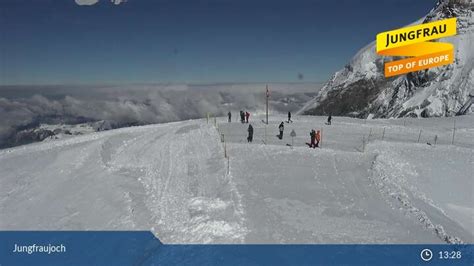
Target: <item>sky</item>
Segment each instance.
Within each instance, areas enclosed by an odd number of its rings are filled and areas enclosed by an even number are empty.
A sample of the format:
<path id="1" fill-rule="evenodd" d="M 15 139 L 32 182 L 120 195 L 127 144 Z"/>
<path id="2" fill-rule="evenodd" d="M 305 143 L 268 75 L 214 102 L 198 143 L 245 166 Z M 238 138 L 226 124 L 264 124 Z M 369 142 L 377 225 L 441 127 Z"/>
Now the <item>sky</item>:
<path id="1" fill-rule="evenodd" d="M 0 85 L 170 83 L 267 82 L 324 82 L 336 71 L 344 66 L 358 50 L 374 40 L 377 33 L 406 25 L 424 16 L 435 5 L 435 0 L 324 0 L 272 0 L 128 0 L 117 5 L 108 0 L 100 0 L 94 5 L 78 5 L 77 1 L 94 3 L 98 0 L 0 0 Z"/>

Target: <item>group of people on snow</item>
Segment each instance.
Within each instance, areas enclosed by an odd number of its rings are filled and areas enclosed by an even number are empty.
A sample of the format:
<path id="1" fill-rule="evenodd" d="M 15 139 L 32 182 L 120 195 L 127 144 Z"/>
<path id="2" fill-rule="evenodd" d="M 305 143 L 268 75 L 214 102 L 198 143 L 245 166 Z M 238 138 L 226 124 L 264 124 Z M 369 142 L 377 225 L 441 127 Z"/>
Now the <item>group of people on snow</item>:
<path id="1" fill-rule="evenodd" d="M 240 114 L 240 119 L 241 123 L 249 123 L 250 113 L 247 111 L 242 111 L 241 109 Z M 229 111 L 227 115 L 228 117 L 228 122 L 231 123 L 232 121 L 232 113 Z"/>
<path id="2" fill-rule="evenodd" d="M 250 113 L 247 111 L 240 111 L 241 123 L 249 123 L 249 121 Z"/>
<path id="3" fill-rule="evenodd" d="M 321 139 L 321 135 L 320 130 L 315 131 L 313 128 L 310 132 L 310 143 L 306 143 L 310 148 L 314 148 L 319 147 L 319 143 Z"/>
<path id="4" fill-rule="evenodd" d="M 249 123 L 249 121 L 250 113 L 247 111 L 242 111 L 241 109 L 240 114 L 240 119 L 241 123 Z M 248 129 L 248 135 L 247 140 L 249 143 L 253 141 L 253 128 L 251 124 L 249 124 Z M 232 121 L 232 113 L 229 111 L 227 115 L 228 115 L 228 122 L 231 123 Z"/>
<path id="5" fill-rule="evenodd" d="M 321 140 L 321 131 L 319 130 L 311 129 L 310 134 L 310 143 L 306 143 L 310 148 L 314 148 L 319 147 L 319 144 Z M 249 123 L 250 112 L 240 110 L 240 119 L 241 123 Z M 247 139 L 248 143 L 251 143 L 253 140 L 254 129 L 252 125 L 250 123 L 247 130 L 248 134 Z M 278 127 L 278 132 L 280 133 L 276 136 L 281 140 L 283 139 L 284 130 L 285 126 L 284 127 L 284 122 L 281 122 Z M 332 116 L 330 115 L 329 115 L 326 123 L 327 125 L 331 125 L 332 120 Z M 231 123 L 232 119 L 232 115 L 230 111 L 228 113 L 228 122 Z M 287 123 L 293 122 L 291 119 L 291 112 L 288 112 L 288 119 Z"/>
<path id="6" fill-rule="evenodd" d="M 250 113 L 247 111 L 242 111 L 241 109 L 240 114 L 240 119 L 241 123 L 249 123 Z M 230 111 L 228 113 L 228 122 L 231 123 L 231 119 L 232 115 Z"/>

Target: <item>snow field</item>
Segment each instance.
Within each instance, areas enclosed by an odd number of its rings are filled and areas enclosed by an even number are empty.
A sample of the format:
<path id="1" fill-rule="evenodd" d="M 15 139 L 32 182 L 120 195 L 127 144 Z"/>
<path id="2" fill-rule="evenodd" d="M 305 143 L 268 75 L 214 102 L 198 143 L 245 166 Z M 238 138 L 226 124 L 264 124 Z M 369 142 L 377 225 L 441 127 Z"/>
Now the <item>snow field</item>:
<path id="1" fill-rule="evenodd" d="M 226 175 L 221 147 L 216 130 L 200 121 L 189 121 L 150 126 L 127 128 L 75 137 L 64 140 L 50 141 L 0 151 L 0 229 L 7 230 L 151 230 L 164 242 L 181 243 L 233 242 L 241 243 L 245 231 L 238 193 L 233 186 L 231 177 Z"/>
<path id="2" fill-rule="evenodd" d="M 207 124 L 205 119 L 119 129 L 0 150 L 0 230 L 152 230 L 164 243 L 445 243 L 474 242 L 473 182 L 474 116 L 456 117 L 455 145 L 451 145 L 454 118 L 367 120 L 333 117 L 333 126 L 325 125 L 326 117 L 293 117 L 294 123 L 286 123 L 283 141 L 276 138 L 278 124 L 287 116 L 271 115 L 266 135 L 262 116 L 250 117 L 254 130 L 254 143 L 246 143 L 247 125 L 239 122 L 227 123 L 226 118 L 211 119 Z M 310 149 L 306 146 L 311 128 L 322 129 L 322 149 Z M 438 135 L 437 144 L 427 145 L 434 135 Z M 289 133 L 295 129 L 294 147 Z M 220 141 L 220 134 L 224 134 L 225 144 Z M 230 160 L 224 158 L 224 146 Z"/>
<path id="3" fill-rule="evenodd" d="M 254 143 L 246 144 L 246 124 L 220 122 L 219 131 L 225 135 L 232 173 L 239 189 L 243 194 L 243 200 L 247 215 L 256 215 L 248 220 L 273 225 L 263 230 L 259 224 L 249 224 L 250 231 L 246 241 L 258 243 L 432 243 L 446 242 L 451 243 L 472 242 L 474 229 L 473 222 L 473 151 L 474 145 L 473 116 L 457 117 L 455 141 L 451 146 L 454 118 L 367 120 L 333 117 L 333 126 L 325 125 L 326 117 L 295 117 L 293 123 L 286 123 L 283 141 L 276 138 L 278 124 L 286 119 L 284 115 L 279 118 L 272 116 L 265 136 L 265 126 L 260 117 L 254 118 Z M 306 146 L 311 128 L 323 130 L 322 149 L 311 150 Z M 295 129 L 294 147 L 288 147 L 292 142 L 289 132 Z M 438 135 L 437 144 L 426 145 L 434 135 Z M 418 142 L 420 129 L 422 133 Z"/>

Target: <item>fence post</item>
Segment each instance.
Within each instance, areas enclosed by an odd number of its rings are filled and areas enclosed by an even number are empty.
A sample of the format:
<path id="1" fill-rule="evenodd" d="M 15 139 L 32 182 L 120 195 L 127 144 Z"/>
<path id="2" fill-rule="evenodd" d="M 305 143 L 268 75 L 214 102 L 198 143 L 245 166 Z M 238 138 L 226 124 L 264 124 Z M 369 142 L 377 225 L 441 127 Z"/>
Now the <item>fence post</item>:
<path id="1" fill-rule="evenodd" d="M 420 141 L 421 136 L 422 132 L 422 129 L 420 129 L 420 130 L 417 142 L 419 143 Z"/>
<path id="2" fill-rule="evenodd" d="M 385 126 L 383 129 L 382 140 L 384 140 L 385 130 Z"/>
<path id="3" fill-rule="evenodd" d="M 264 139 L 264 143 L 266 146 L 267 142 L 267 124 L 265 124 L 265 128 L 264 133 L 265 134 Z"/>
<path id="4" fill-rule="evenodd" d="M 455 138 L 456 124 L 456 119 L 454 118 L 453 132 L 452 141 L 452 145 L 454 145 Z"/>
<path id="5" fill-rule="evenodd" d="M 224 142 L 224 158 L 227 158 L 226 143 L 226 142 Z"/>

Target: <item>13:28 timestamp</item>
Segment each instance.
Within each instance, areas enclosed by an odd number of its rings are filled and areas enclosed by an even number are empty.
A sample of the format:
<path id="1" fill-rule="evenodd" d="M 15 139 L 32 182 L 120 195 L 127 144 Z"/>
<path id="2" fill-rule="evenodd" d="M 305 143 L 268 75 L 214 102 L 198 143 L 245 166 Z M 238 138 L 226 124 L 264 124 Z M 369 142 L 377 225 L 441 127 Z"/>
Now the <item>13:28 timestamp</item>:
<path id="1" fill-rule="evenodd" d="M 462 257 L 462 252 L 460 251 L 440 251 L 438 252 L 439 256 L 439 259 L 447 260 L 448 259 L 461 259 Z"/>

